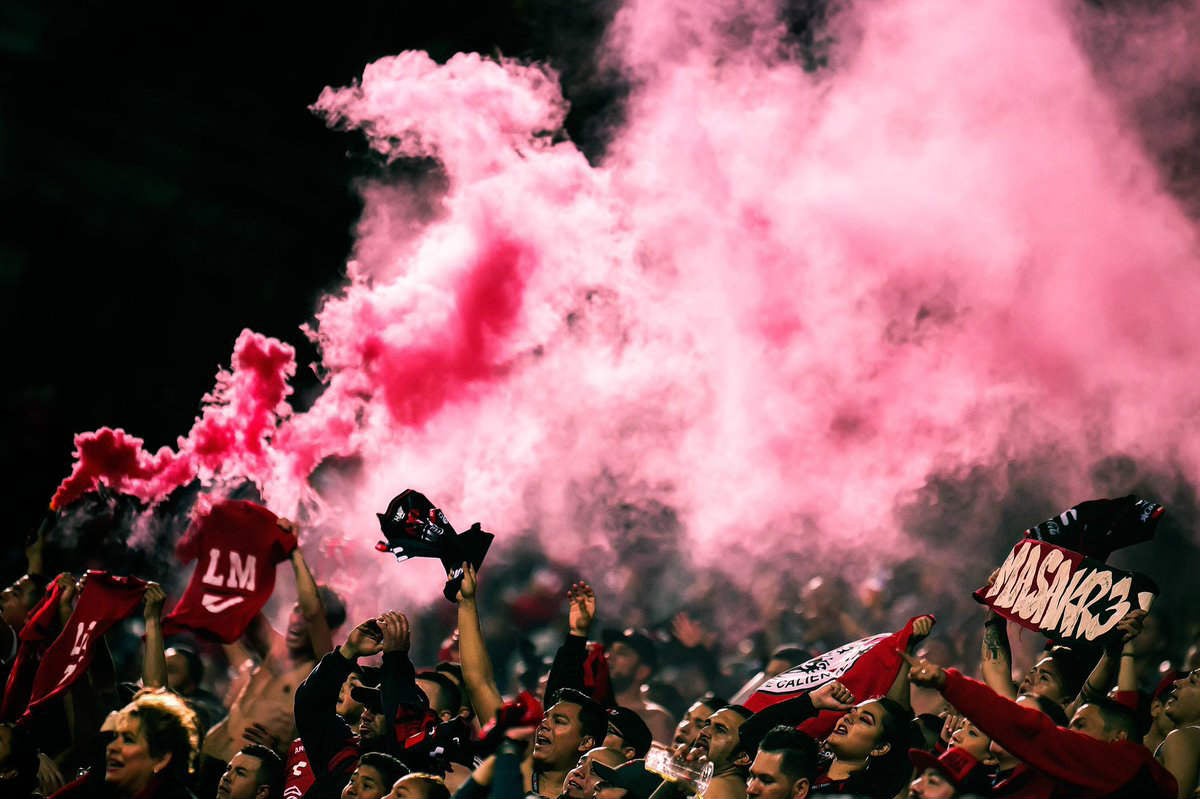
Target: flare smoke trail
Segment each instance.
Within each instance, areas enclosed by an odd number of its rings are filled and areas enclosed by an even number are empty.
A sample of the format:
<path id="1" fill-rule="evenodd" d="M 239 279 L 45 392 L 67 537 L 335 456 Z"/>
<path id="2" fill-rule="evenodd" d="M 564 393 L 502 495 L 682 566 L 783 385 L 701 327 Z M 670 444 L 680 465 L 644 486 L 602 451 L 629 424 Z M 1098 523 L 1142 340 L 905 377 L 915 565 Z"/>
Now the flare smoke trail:
<path id="1" fill-rule="evenodd" d="M 905 520 L 894 512 L 936 480 L 981 470 L 996 475 L 989 502 L 1005 495 L 1003 464 L 1035 462 L 1056 511 L 1091 495 L 1093 464 L 1113 454 L 1190 477 L 1200 464 L 1196 439 L 1200 282 L 1196 231 L 1130 123 L 1132 97 L 1144 124 L 1161 70 L 1124 71 L 1116 94 L 1085 49 L 1086 8 L 1060 3 L 930 0 L 854 4 L 829 21 L 829 67 L 807 72 L 775 4 L 629 0 L 617 15 L 602 53 L 633 85 L 622 126 L 597 164 L 560 135 L 566 108 L 554 73 L 540 65 L 461 54 L 442 64 L 410 51 L 369 64 L 357 85 L 323 92 L 313 107 L 336 127 L 360 131 L 384 159 L 433 158 L 441 174 L 432 217 L 414 223 L 430 189 L 380 181 L 369 185 L 345 287 L 325 299 L 308 331 L 320 347 L 324 391 L 306 411 L 286 405 L 294 359 L 285 345 L 245 332 L 194 430 L 174 448 L 150 456 L 136 439 L 105 431 L 77 439 L 80 461 L 60 500 L 97 478 L 151 501 L 188 479 L 252 478 L 278 513 L 306 511 L 370 549 L 376 512 L 404 486 L 427 492 L 461 527 L 478 518 L 500 538 L 531 528 L 554 559 L 623 547 L 613 508 L 659 509 L 695 562 L 738 569 L 781 556 L 846 551 L 866 559 L 900 551 Z M 308 478 L 334 457 L 358 462 L 354 477 L 318 493 Z M 114 465 L 97 457 L 120 443 L 125 460 Z"/>

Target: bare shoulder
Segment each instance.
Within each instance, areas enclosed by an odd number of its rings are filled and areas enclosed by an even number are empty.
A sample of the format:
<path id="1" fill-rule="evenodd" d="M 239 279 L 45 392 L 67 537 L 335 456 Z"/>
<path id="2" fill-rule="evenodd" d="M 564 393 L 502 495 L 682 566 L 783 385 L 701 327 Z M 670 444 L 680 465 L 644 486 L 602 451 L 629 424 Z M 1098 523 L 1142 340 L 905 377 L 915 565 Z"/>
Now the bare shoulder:
<path id="1" fill-rule="evenodd" d="M 1170 732 L 1159 746 L 1155 753 L 1155 757 L 1161 762 L 1180 757 L 1194 756 L 1200 752 L 1200 727 L 1194 726 L 1186 726 Z"/>

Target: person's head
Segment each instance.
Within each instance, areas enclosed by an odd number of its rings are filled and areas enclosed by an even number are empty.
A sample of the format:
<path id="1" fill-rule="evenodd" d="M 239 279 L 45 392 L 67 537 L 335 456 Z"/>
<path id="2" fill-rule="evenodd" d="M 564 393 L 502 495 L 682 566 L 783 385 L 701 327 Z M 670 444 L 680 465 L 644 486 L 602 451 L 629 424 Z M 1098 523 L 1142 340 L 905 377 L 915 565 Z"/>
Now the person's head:
<path id="1" fill-rule="evenodd" d="M 1014 702 L 1024 707 L 1036 709 L 1049 717 L 1054 722 L 1056 726 L 1065 727 L 1067 723 L 1065 712 L 1060 704 L 1046 697 L 1032 694 L 1020 694 Z M 1020 761 L 1014 757 L 996 740 L 992 738 L 989 748 L 991 755 L 995 757 L 1000 770 L 1005 771 L 1014 767 Z"/>
<path id="2" fill-rule="evenodd" d="M 809 735 L 782 725 L 771 730 L 763 737 L 749 770 L 749 777 L 747 781 L 747 796 L 753 799 L 803 799 L 808 793 L 817 771 L 817 744 Z"/>
<path id="3" fill-rule="evenodd" d="M 911 743 L 918 737 L 913 727 L 911 710 L 886 697 L 860 702 L 839 720 L 825 742 L 825 749 L 849 772 L 848 792 L 876 793 L 892 795 L 902 787 L 911 773 L 907 753 Z"/>
<path id="4" fill-rule="evenodd" d="M 917 772 L 917 777 L 910 783 L 909 796 L 919 799 L 950 799 L 962 795 L 988 795 L 990 780 L 987 769 L 971 754 L 960 748 L 952 747 L 938 757 L 924 750 L 916 749 L 910 750 L 909 757 Z"/>
<path id="5" fill-rule="evenodd" d="M 643 759 L 635 759 L 612 768 L 598 761 L 593 761 L 592 768 L 598 779 L 595 794 L 596 799 L 650 799 L 662 782 L 662 777 L 647 770 Z"/>
<path id="6" fill-rule="evenodd" d="M 461 664 L 456 662 L 442 661 L 435 666 L 435 670 L 448 676 L 460 689 L 464 682 Z"/>
<path id="7" fill-rule="evenodd" d="M 386 799 L 450 799 L 450 794 L 442 778 L 426 773 L 417 772 L 403 776 L 394 783 L 390 792 L 386 795 Z"/>
<path id="8" fill-rule="evenodd" d="M 352 700 L 359 702 L 361 707 L 358 723 L 355 729 L 359 736 L 370 749 L 378 744 L 378 748 L 384 748 L 381 742 L 388 734 L 388 721 L 383 712 L 381 689 L 367 685 L 353 686 L 350 690 Z"/>
<path id="9" fill-rule="evenodd" d="M 607 731 L 608 719 L 603 707 L 590 697 L 576 689 L 564 688 L 555 693 L 551 706 L 545 712 L 534 736 L 533 759 L 534 769 L 542 771 L 567 770 L 577 763 L 580 756 L 603 741 Z"/>
<path id="10" fill-rule="evenodd" d="M 610 677 L 614 690 L 621 692 L 633 687 L 642 685 L 657 669 L 657 650 L 653 640 L 645 634 L 633 629 L 627 629 L 608 645 L 606 656 Z"/>
<path id="11" fill-rule="evenodd" d="M 430 708 L 436 713 L 441 721 L 447 721 L 456 716 L 461 708 L 462 700 L 460 687 L 449 677 L 440 671 L 421 671 L 416 676 L 416 682 L 418 686 L 425 694 L 428 699 Z"/>
<path id="12" fill-rule="evenodd" d="M 686 744 L 689 748 L 695 744 L 703 725 L 707 720 L 717 709 L 727 706 L 729 702 L 714 695 L 710 692 L 693 703 L 684 714 L 676 726 L 673 741 L 675 745 Z"/>
<path id="13" fill-rule="evenodd" d="M 39 763 L 37 747 L 29 728 L 8 723 L 0 723 L 0 795 L 9 796 L 29 796 L 38 785 L 38 773 Z"/>
<path id="14" fill-rule="evenodd" d="M 130 797 L 141 791 L 157 776 L 183 779 L 190 773 L 192 762 L 199 746 L 199 734 L 196 715 L 178 696 L 164 691 L 147 691 L 139 694 L 116 715 L 115 722 L 115 738 L 106 748 L 105 781 L 116 789 L 118 796 Z"/>
<path id="15" fill-rule="evenodd" d="M 1101 741 L 1112 741 L 1123 740 L 1140 741 L 1139 727 L 1135 712 L 1126 706 L 1107 698 L 1099 698 L 1088 702 L 1078 708 L 1068 724 L 1070 729 L 1084 734 Z"/>
<path id="16" fill-rule="evenodd" d="M 597 762 L 613 768 L 627 761 L 624 755 L 620 750 L 604 747 L 597 747 L 588 751 L 580 758 L 576 767 L 567 773 L 563 786 L 563 795 L 571 799 L 593 799 L 600 778 L 591 765 Z"/>
<path id="17" fill-rule="evenodd" d="M 764 675 L 769 678 L 773 677 L 812 659 L 812 654 L 797 645 L 790 644 L 779 647 L 773 651 L 764 669 Z"/>
<path id="18" fill-rule="evenodd" d="M 352 695 L 353 688 L 364 686 L 361 671 L 352 671 L 345 679 L 339 690 L 338 700 L 335 708 L 337 713 L 352 727 L 356 726 L 361 718 L 363 707 L 362 703 L 355 699 Z"/>
<path id="19" fill-rule="evenodd" d="M 44 595 L 47 584 L 46 580 L 39 575 L 25 574 L 0 591 L 0 618 L 14 630 L 20 630 L 26 622 L 29 615 L 38 604 Z"/>
<path id="20" fill-rule="evenodd" d="M 204 664 L 198 654 L 190 648 L 185 646 L 173 646 L 165 649 L 167 687 L 171 690 L 184 696 L 194 693 L 199 687 L 204 675 Z"/>
<path id="21" fill-rule="evenodd" d="M 950 745 L 961 749 L 969 753 L 977 760 L 988 765 L 996 764 L 996 757 L 990 752 L 991 739 L 969 720 L 964 718 L 950 737 Z"/>
<path id="22" fill-rule="evenodd" d="M 748 709 L 738 705 L 731 705 L 719 709 L 708 719 L 697 740 L 696 746 L 705 754 L 717 773 L 737 769 L 745 770 L 751 763 L 751 754 L 743 744 L 739 733 L 742 723 L 752 715 Z"/>
<path id="23" fill-rule="evenodd" d="M 403 776 L 408 773 L 408 769 L 396 758 L 381 752 L 367 752 L 361 756 L 355 769 L 341 794 L 342 799 L 381 799 L 389 793 L 396 782 Z"/>
<path id="24" fill-rule="evenodd" d="M 1164 703 L 1162 712 L 1177 726 L 1193 724 L 1200 720 L 1200 669 L 1194 669 L 1182 678 L 1175 681 L 1171 690 Z"/>
<path id="25" fill-rule="evenodd" d="M 872 757 L 882 757 L 893 751 L 896 742 L 900 737 L 897 730 L 909 721 L 896 709 L 898 705 L 885 698 L 862 701 L 852 708 L 839 719 L 825 741 L 825 748 L 838 759 L 845 762 L 864 761 Z"/>
<path id="26" fill-rule="evenodd" d="M 628 708 L 618 706 L 607 709 L 608 719 L 607 732 L 602 745 L 623 752 L 626 760 L 630 760 L 644 757 L 650 747 L 652 740 L 652 734 L 647 725 L 636 712 Z"/>
<path id="27" fill-rule="evenodd" d="M 285 643 L 289 653 L 294 657 L 306 655 L 318 655 L 324 653 L 313 653 L 308 622 L 297 602 L 291 609 L 285 635 Z M 318 584 L 318 591 L 324 610 L 324 614 L 327 625 L 331 631 L 335 630 L 345 622 L 346 610 L 344 602 L 340 596 L 328 586 Z"/>
<path id="28" fill-rule="evenodd" d="M 1087 675 L 1075 653 L 1067 647 L 1055 646 L 1029 669 L 1018 686 L 1018 694 L 1031 694 L 1045 697 L 1062 705 L 1069 704 L 1078 694 Z"/>
<path id="29" fill-rule="evenodd" d="M 264 746 L 255 744 L 244 747 L 230 760 L 218 784 L 217 799 L 272 799 L 282 792 L 284 765 L 280 757 L 272 750 Z"/>

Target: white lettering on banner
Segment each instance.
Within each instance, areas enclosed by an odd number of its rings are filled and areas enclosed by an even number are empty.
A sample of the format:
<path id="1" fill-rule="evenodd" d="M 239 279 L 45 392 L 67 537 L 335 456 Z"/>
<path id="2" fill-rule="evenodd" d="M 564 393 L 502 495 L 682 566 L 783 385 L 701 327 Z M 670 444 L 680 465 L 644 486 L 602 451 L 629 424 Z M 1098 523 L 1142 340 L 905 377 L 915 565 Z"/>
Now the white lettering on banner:
<path id="1" fill-rule="evenodd" d="M 245 562 L 241 553 L 230 550 L 229 555 L 228 587 L 243 589 L 250 591 L 255 591 L 256 555 L 245 555 Z M 219 573 L 222 551 L 216 548 L 210 549 L 208 567 L 202 578 L 204 584 L 222 587 L 226 585 L 226 578 Z"/>
<path id="2" fill-rule="evenodd" d="M 794 693 L 814 689 L 832 680 L 839 679 L 848 671 L 860 657 L 881 641 L 888 638 L 891 634 L 880 634 L 858 640 L 844 645 L 784 672 L 767 681 L 757 691 L 772 694 Z"/>
<path id="3" fill-rule="evenodd" d="M 244 601 L 245 597 L 239 596 L 223 597 L 211 594 L 203 594 L 201 601 L 202 606 L 208 611 L 215 614 L 220 613 Z"/>
<path id="4" fill-rule="evenodd" d="M 982 594 L 993 608 L 1009 611 L 1013 616 L 1055 636 L 1094 640 L 1110 631 L 1134 607 L 1129 597 L 1133 587 L 1133 577 L 1102 565 L 1092 566 L 1074 562 L 1057 548 L 1030 540 L 1017 544 L 998 570 L 996 579 Z M 1136 599 L 1138 608 L 1148 609 L 1155 595 L 1150 592 L 1139 592 Z"/>
<path id="5" fill-rule="evenodd" d="M 70 653 L 72 660 L 64 670 L 63 674 L 56 686 L 62 686 L 77 670 L 83 654 L 87 650 L 91 634 L 97 625 L 97 621 L 93 620 L 85 625 L 84 622 L 78 622 L 75 631 L 75 641 Z"/>

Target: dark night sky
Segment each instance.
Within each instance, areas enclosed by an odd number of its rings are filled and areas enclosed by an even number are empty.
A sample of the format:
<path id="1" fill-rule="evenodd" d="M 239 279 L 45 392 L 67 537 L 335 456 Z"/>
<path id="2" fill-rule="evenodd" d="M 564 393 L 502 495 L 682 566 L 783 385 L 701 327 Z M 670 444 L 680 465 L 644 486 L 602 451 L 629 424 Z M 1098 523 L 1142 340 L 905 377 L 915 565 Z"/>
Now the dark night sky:
<path id="1" fill-rule="evenodd" d="M 3 450 L 16 537 L 32 524 L 71 465 L 72 434 L 106 425 L 123 427 L 157 449 L 188 430 L 219 365 L 227 364 L 237 335 L 244 326 L 295 344 L 302 367 L 316 356 L 297 328 L 312 316 L 320 292 L 338 286 L 358 209 L 352 182 L 375 168 L 356 136 L 330 131 L 306 108 L 326 85 L 347 85 L 371 60 L 406 49 L 423 49 L 442 60 L 463 49 L 547 60 L 561 69 L 573 110 L 567 127 L 587 148 L 601 146 L 589 132 L 617 107 L 617 92 L 595 77 L 588 55 L 604 26 L 606 6 L 561 0 L 435 3 L 358 2 L 328 5 L 323 13 L 228 2 L 187 6 L 48 0 L 11 0 L 0 14 L 3 96 L 0 106 L 0 178 L 6 210 L 0 242 L 0 284 L 9 376 L 4 392 Z M 298 388 L 312 387 L 311 374 L 301 367 Z"/>

